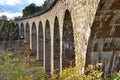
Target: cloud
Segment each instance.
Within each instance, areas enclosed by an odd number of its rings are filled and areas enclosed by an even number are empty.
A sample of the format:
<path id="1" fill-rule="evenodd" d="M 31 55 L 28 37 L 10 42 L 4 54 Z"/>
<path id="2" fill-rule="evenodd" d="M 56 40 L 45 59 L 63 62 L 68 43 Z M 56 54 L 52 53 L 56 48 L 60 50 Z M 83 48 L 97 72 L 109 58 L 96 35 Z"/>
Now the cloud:
<path id="1" fill-rule="evenodd" d="M 0 0 L 0 5 L 12 5 L 21 4 L 28 3 L 29 4 L 34 3 L 39 6 L 41 6 L 44 2 L 46 0 Z"/>
<path id="2" fill-rule="evenodd" d="M 21 0 L 0 0 L 0 5 L 15 5 L 21 2 Z"/>
<path id="3" fill-rule="evenodd" d="M 5 15 L 6 15 L 8 19 L 14 19 L 15 16 L 22 16 L 22 12 L 13 12 L 15 13 L 11 12 L 2 12 L 1 11 L 0 16 Z"/>
<path id="4" fill-rule="evenodd" d="M 1 13 L 0 11 L 0 17 L 1 15 L 5 15 L 9 18 L 7 19 L 12 19 L 16 16 L 22 16 L 22 9 L 26 6 L 27 6 L 32 3 L 34 3 L 38 6 L 41 6 L 44 2 L 46 0 L 0 0 L 1 11 L 0 9 Z"/>
<path id="5" fill-rule="evenodd" d="M 32 4 L 30 3 L 35 3 L 36 5 L 41 6 L 44 2 L 46 0 L 27 0 L 27 3 Z"/>

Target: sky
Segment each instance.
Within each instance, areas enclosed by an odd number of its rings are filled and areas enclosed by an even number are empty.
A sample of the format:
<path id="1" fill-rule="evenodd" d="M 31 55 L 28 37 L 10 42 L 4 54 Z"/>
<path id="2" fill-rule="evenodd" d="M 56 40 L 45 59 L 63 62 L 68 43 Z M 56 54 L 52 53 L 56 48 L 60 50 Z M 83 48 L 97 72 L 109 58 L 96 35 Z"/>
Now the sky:
<path id="1" fill-rule="evenodd" d="M 12 19 L 16 16 L 22 16 L 22 10 L 27 6 L 32 3 L 34 3 L 38 6 L 41 6 L 44 2 L 46 0 L 0 0 L 0 17 L 1 15 L 5 15 L 9 18 L 7 19 Z"/>

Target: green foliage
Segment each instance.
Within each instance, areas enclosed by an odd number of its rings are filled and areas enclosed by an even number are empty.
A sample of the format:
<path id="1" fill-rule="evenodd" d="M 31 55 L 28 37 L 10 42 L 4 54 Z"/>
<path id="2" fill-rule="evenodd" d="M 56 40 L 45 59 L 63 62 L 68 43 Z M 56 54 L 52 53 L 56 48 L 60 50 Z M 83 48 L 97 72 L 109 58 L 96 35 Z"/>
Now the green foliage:
<path id="1" fill-rule="evenodd" d="M 23 17 L 19 16 L 17 16 L 13 18 L 15 19 L 13 20 L 21 19 Z"/>
<path id="2" fill-rule="evenodd" d="M 5 20 L 0 32 L 0 40 L 9 40 L 11 38 L 14 40 L 18 40 L 19 36 L 19 28 L 14 25 L 13 21 L 11 21 Z M 2 21 L 1 20 L 1 22 L 2 22 Z"/>
<path id="3" fill-rule="evenodd" d="M 30 51 L 27 45 L 25 44 L 24 44 L 21 49 L 17 54 L 10 51 L 8 53 L 4 54 L 5 55 L 0 54 L 0 80 L 44 80 L 45 76 L 42 72 L 38 72 L 34 70 L 31 66 L 29 62 L 30 58 Z"/>
<path id="4" fill-rule="evenodd" d="M 34 65 L 34 67 L 32 66 L 30 64 L 30 56 L 31 52 L 29 48 L 27 43 L 24 43 L 20 49 L 17 53 L 14 53 L 9 50 L 8 50 L 7 54 L 4 54 L 0 53 L 0 80 L 104 80 L 103 79 L 102 75 L 103 75 L 104 72 L 100 70 L 103 64 L 101 63 L 97 63 L 94 67 L 93 65 L 89 65 L 86 69 L 86 74 L 81 73 L 83 66 L 82 60 L 83 62 L 82 56 L 78 61 L 77 65 L 73 67 L 69 66 L 68 68 L 63 69 L 63 71 L 59 73 L 56 69 L 55 74 L 51 75 L 47 75 L 37 69 L 36 70 L 33 68 L 37 66 Z M 111 73 L 110 77 L 106 79 L 104 79 L 105 80 L 120 80 L 120 73 L 114 72 L 116 73 Z M 72 66 L 72 61 L 71 64 Z"/>
<path id="5" fill-rule="evenodd" d="M 39 7 L 37 6 L 33 3 L 29 4 L 31 5 L 26 6 L 23 10 L 23 17 L 28 16 L 32 14 L 34 14 L 34 13 L 39 11 Z"/>
<path id="6" fill-rule="evenodd" d="M 87 74 L 86 75 L 82 74 L 81 74 L 80 70 L 81 71 L 80 69 L 82 68 L 81 64 L 79 64 L 74 67 L 70 67 L 63 70 L 60 74 L 60 80 L 102 80 L 102 76 L 103 72 L 98 70 L 98 68 L 99 68 L 103 65 L 100 63 L 96 64 L 95 66 L 91 65 L 88 66 L 86 70 L 87 70 Z M 98 65 L 99 65 L 99 66 L 98 67 Z"/>
<path id="7" fill-rule="evenodd" d="M 92 65 L 88 65 L 88 67 L 86 69 L 86 73 L 84 74 L 82 74 L 81 70 L 83 66 L 81 63 L 82 62 L 78 63 L 75 67 L 70 67 L 62 70 L 64 71 L 60 72 L 60 74 L 55 74 L 48 80 L 120 80 L 120 72 L 116 72 L 112 73 L 111 74 L 108 78 L 104 79 L 103 76 L 104 72 L 102 71 L 100 71 L 103 65 L 102 63 L 98 63 L 94 66 Z"/>
<path id="8" fill-rule="evenodd" d="M 3 20 L 7 20 L 7 16 L 6 15 L 2 15 L 1 17 L 0 15 L 0 19 Z"/>
<path id="9" fill-rule="evenodd" d="M 54 2 L 51 0 L 46 0 L 42 6 L 37 6 L 33 3 L 32 3 L 24 8 L 22 12 L 23 12 L 23 17 L 29 16 L 34 14 L 38 12 L 43 12 L 47 10 L 49 5 L 51 5 L 51 2 Z M 17 19 L 17 18 L 16 17 L 16 19 Z"/>
<path id="10" fill-rule="evenodd" d="M 116 73 L 118 72 L 114 72 L 112 74 L 111 72 L 110 78 L 109 76 L 108 80 L 120 80 L 120 72 Z"/>
<path id="11" fill-rule="evenodd" d="M 101 63 L 97 63 L 94 67 L 93 65 L 89 65 L 86 69 L 86 74 L 83 74 L 83 72 L 81 72 L 83 67 L 83 62 L 82 64 L 83 58 L 81 57 L 78 61 L 77 65 L 74 67 L 69 66 L 68 68 L 63 69 L 63 71 L 57 74 L 55 73 L 52 77 L 51 76 L 49 80 L 103 80 L 102 78 L 103 72 L 98 70 L 102 67 L 103 64 Z M 71 64 L 72 66 L 72 63 Z"/>
<path id="12" fill-rule="evenodd" d="M 83 62 L 82 56 L 78 61 L 77 65 L 73 67 L 69 66 L 68 68 L 63 69 L 63 71 L 59 73 L 56 69 L 55 74 L 51 75 L 47 75 L 37 69 L 35 70 L 30 64 L 30 56 L 31 52 L 29 48 L 27 43 L 24 43 L 22 47 L 21 47 L 19 52 L 15 53 L 11 52 L 10 50 L 5 54 L 0 53 L 0 80 L 116 80 L 120 80 L 120 71 L 119 73 L 115 72 L 110 74 L 109 78 L 105 79 L 103 79 L 102 75 L 103 75 L 104 72 L 102 71 L 100 71 L 102 67 L 103 64 L 101 63 L 97 63 L 94 67 L 93 65 L 89 65 L 86 69 L 86 73 L 84 74 L 81 72 L 83 67 L 83 65 L 82 60 Z M 35 64 L 34 67 L 36 67 Z M 72 63 L 71 64 L 72 66 Z"/>

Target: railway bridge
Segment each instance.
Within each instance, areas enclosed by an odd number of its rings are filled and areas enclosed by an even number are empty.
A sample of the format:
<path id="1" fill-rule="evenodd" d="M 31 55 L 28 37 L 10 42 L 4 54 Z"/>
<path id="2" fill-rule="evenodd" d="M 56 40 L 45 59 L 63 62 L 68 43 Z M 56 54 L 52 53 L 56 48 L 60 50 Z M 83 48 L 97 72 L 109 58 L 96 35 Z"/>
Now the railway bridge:
<path id="1" fill-rule="evenodd" d="M 52 5 L 48 7 L 48 9 L 41 13 L 37 13 L 33 15 L 20 19 L 16 20 L 15 23 L 19 28 L 20 35 L 24 36 L 24 40 L 28 42 L 32 51 L 33 54 L 36 55 L 36 59 L 40 60 L 42 63 L 46 72 L 52 72 L 57 69 L 62 72 L 62 69 L 67 67 L 70 66 L 70 61 L 72 61 L 72 66 L 76 65 L 79 61 L 79 59 L 83 58 L 83 65 L 88 64 L 94 64 L 101 61 L 105 64 L 105 68 L 106 72 L 109 72 L 110 67 L 109 67 L 111 62 L 109 61 L 114 61 L 112 57 L 113 57 L 114 51 L 119 51 L 115 54 L 119 54 L 120 48 L 119 46 L 120 42 L 120 0 L 55 0 Z M 117 45 L 115 49 L 113 50 L 112 45 Z M 115 64 L 119 64 L 119 58 L 115 58 L 118 62 Z M 112 65 L 111 68 L 115 68 Z M 103 58 L 100 57 L 103 56 Z"/>

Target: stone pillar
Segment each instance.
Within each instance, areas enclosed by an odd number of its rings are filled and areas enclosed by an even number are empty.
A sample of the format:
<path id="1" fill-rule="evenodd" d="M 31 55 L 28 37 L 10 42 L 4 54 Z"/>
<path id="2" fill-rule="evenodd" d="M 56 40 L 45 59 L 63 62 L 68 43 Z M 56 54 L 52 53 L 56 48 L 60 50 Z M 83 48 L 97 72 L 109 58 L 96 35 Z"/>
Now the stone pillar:
<path id="1" fill-rule="evenodd" d="M 51 30 L 50 28 L 51 32 L 50 30 L 51 34 L 51 74 L 55 73 L 54 72 L 54 50 L 53 52 L 54 48 L 54 44 L 53 46 L 54 41 L 53 40 L 54 32 L 52 31 L 54 31 L 53 27 L 50 26 Z M 52 26 L 53 26 L 53 25 L 52 24 Z"/>
<path id="2" fill-rule="evenodd" d="M 19 22 L 18 26 L 19 24 L 19 35 L 21 35 L 21 26 Z"/>
<path id="3" fill-rule="evenodd" d="M 26 33 L 26 26 L 24 22 L 24 41 L 27 42 Z"/>
<path id="4" fill-rule="evenodd" d="M 36 29 L 37 33 L 37 60 L 39 60 L 39 50 L 40 52 L 39 47 L 39 29 L 40 28 L 36 27 L 37 31 Z"/>
<path id="5" fill-rule="evenodd" d="M 60 27 L 59 31 L 60 29 L 60 73 L 62 70 L 62 33 L 63 35 L 62 31 L 63 25 L 61 23 Z"/>
<path id="6" fill-rule="evenodd" d="M 32 51 L 32 24 L 29 25 L 30 29 L 30 48 Z"/>
<path id="7" fill-rule="evenodd" d="M 45 24 L 43 24 L 43 63 L 44 73 L 45 71 Z"/>

